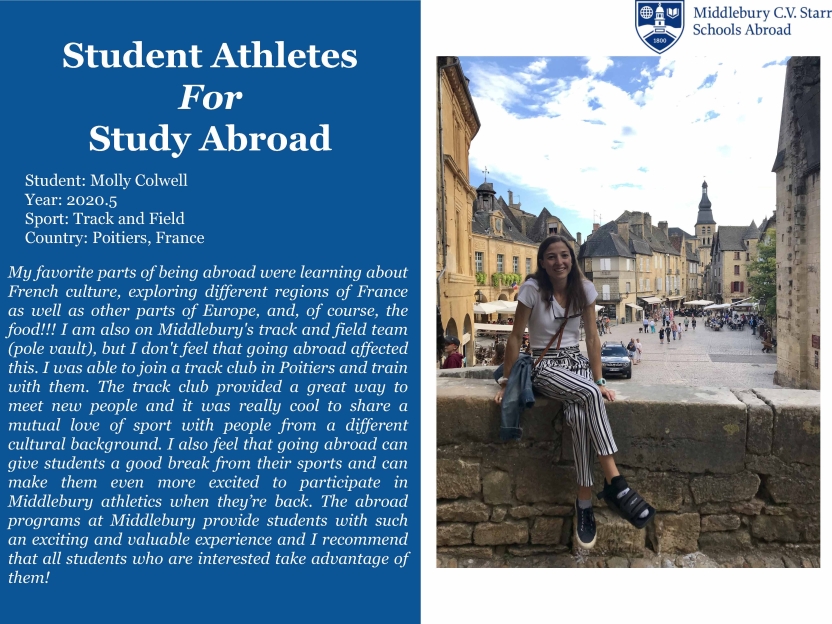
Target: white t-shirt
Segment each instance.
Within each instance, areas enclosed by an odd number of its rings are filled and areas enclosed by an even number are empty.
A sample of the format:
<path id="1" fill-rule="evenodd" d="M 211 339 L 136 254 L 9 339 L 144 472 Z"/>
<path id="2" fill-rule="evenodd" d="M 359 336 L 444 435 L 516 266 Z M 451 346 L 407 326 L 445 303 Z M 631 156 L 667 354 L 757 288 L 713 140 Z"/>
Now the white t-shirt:
<path id="1" fill-rule="evenodd" d="M 517 300 L 531 310 L 528 326 L 532 349 L 539 350 L 545 349 L 554 334 L 559 330 L 565 316 L 564 310 L 554 298 L 549 305 L 542 300 L 537 281 L 532 278 L 525 281 L 520 287 Z M 580 336 L 580 316 L 576 316 L 568 321 L 561 340 L 561 348 L 578 345 Z M 584 280 L 583 284 L 588 305 L 592 305 L 597 298 L 597 291 L 591 281 Z M 571 314 L 581 315 L 582 311 L 572 304 Z M 556 342 L 551 348 L 557 348 Z"/>

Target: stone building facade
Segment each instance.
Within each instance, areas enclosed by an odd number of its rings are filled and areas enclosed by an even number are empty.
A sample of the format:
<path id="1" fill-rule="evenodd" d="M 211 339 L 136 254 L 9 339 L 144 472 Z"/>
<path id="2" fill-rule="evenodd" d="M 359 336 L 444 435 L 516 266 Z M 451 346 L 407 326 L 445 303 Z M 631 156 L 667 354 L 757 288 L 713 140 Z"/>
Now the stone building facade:
<path id="1" fill-rule="evenodd" d="M 731 303 L 740 301 L 752 295 L 748 279 L 756 257 L 756 247 L 761 233 L 754 221 L 748 226 L 719 226 L 713 240 L 711 254 L 711 278 L 710 293 L 716 303 Z"/>
<path id="2" fill-rule="evenodd" d="M 777 288 L 777 347 L 778 367 L 774 382 L 785 386 L 820 389 L 820 57 L 791 57 L 787 66 L 777 153 L 772 171 L 776 174 Z"/>
<path id="3" fill-rule="evenodd" d="M 588 278 L 592 280 L 598 292 L 597 304 L 605 307 L 601 313 L 624 323 L 640 321 L 645 310 L 649 312 L 660 306 L 678 307 L 685 297 L 684 284 L 687 268 L 686 257 L 671 244 L 667 222 L 659 222 L 658 226 L 653 226 L 650 213 L 637 211 L 625 211 L 618 219 L 598 227 L 580 248 L 579 261 Z"/>
<path id="4" fill-rule="evenodd" d="M 474 353 L 473 334 L 473 294 L 476 284 L 472 250 L 472 222 L 475 191 L 469 182 L 469 152 L 471 143 L 481 126 L 468 86 L 468 82 L 457 57 L 437 57 L 437 245 L 436 250 L 437 302 L 441 333 L 458 336 L 462 340 L 468 335 L 468 342 L 462 345 L 462 354 L 472 362 Z"/>

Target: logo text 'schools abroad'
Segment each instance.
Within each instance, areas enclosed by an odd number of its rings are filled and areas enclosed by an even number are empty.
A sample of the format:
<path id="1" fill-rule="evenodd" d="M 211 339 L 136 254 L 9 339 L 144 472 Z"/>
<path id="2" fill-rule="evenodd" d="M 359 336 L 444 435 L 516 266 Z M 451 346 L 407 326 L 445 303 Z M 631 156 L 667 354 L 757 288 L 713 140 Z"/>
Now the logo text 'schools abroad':
<path id="1" fill-rule="evenodd" d="M 669 49 L 677 42 L 681 35 L 684 27 L 684 1 L 680 0 L 658 2 L 637 0 L 635 4 L 636 20 L 636 30 L 642 41 L 654 52 L 661 53 Z"/>

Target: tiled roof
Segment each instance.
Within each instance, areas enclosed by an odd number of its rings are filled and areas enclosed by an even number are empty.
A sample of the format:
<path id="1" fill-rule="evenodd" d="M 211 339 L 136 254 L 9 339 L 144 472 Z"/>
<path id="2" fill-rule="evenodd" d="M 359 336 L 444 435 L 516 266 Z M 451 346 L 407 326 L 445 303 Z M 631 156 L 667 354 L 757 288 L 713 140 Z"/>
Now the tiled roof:
<path id="1" fill-rule="evenodd" d="M 714 247 L 716 252 L 723 251 L 746 251 L 747 248 L 744 242 L 744 235 L 748 228 L 747 226 L 719 226 L 714 239 Z"/>

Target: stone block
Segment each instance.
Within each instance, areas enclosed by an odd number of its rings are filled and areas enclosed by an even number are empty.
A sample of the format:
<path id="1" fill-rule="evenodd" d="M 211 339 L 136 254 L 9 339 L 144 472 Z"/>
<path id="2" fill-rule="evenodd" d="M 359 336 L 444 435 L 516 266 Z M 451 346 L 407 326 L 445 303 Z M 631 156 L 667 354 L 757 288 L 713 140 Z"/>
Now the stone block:
<path id="1" fill-rule="evenodd" d="M 443 379 L 437 379 L 437 442 L 439 446 L 464 442 L 499 443 L 500 407 L 493 401 L 497 388 L 493 380 L 469 379 Z M 543 397 L 536 396 L 535 406 L 524 411 L 522 417 L 523 441 L 553 441 L 558 437 L 553 424 L 560 410 L 559 402 Z"/>
<path id="2" fill-rule="evenodd" d="M 438 446 L 469 441 L 484 443 L 499 442 L 500 408 L 493 400 L 497 388 L 495 383 L 482 380 L 451 380 L 438 379 L 437 384 L 437 442 Z"/>
<path id="3" fill-rule="evenodd" d="M 493 557 L 493 549 L 489 547 L 463 546 L 459 547 L 439 548 L 438 547 L 437 552 L 443 554 L 450 555 L 460 558 L 490 559 Z"/>
<path id="4" fill-rule="evenodd" d="M 811 465 L 820 465 L 820 392 L 809 390 L 775 389 L 754 389 L 754 393 L 774 409 L 772 452 L 786 463 L 796 462 Z"/>
<path id="5" fill-rule="evenodd" d="M 789 466 L 776 456 L 772 455 L 757 455 L 747 454 L 745 464 L 748 471 L 764 475 L 775 475 L 790 474 L 792 471 Z"/>
<path id="6" fill-rule="evenodd" d="M 749 500 L 757 493 L 760 483 L 759 475 L 747 472 L 726 476 L 708 476 L 696 477 L 691 480 L 690 486 L 694 499 L 697 504 L 708 502 L 725 502 Z"/>
<path id="7" fill-rule="evenodd" d="M 731 511 L 739 514 L 751 516 L 759 514 L 764 505 L 764 501 L 758 498 L 754 498 L 749 501 L 745 501 L 731 504 Z"/>
<path id="8" fill-rule="evenodd" d="M 720 566 L 717 562 L 701 552 L 694 552 L 686 555 L 677 557 L 675 563 L 677 568 L 719 568 Z"/>
<path id="9" fill-rule="evenodd" d="M 481 489 L 480 474 L 480 464 L 476 462 L 470 462 L 462 460 L 448 460 L 438 459 L 437 464 L 437 499 L 444 499 L 469 498 L 479 497 Z"/>
<path id="10" fill-rule="evenodd" d="M 491 471 L 484 475 L 482 482 L 483 499 L 486 503 L 494 505 L 507 504 L 511 504 L 512 500 L 511 489 L 511 478 L 507 472 L 499 471 Z"/>
<path id="11" fill-rule="evenodd" d="M 758 515 L 754 517 L 751 524 L 751 532 L 754 537 L 769 542 L 798 542 L 800 537 L 799 532 L 793 519 L 787 516 Z"/>
<path id="12" fill-rule="evenodd" d="M 657 514 L 652 522 L 648 527 L 648 537 L 657 553 L 690 553 L 698 550 L 698 541 L 700 533 L 700 516 L 694 512 L 684 514 Z"/>
<path id="13" fill-rule="evenodd" d="M 542 503 L 569 504 L 573 503 L 577 495 L 577 484 L 575 472 L 572 466 L 553 465 L 551 457 L 538 455 L 532 457 L 531 453 L 526 457 L 518 460 L 517 471 L 514 476 L 515 480 L 515 495 L 518 501 L 525 503 Z"/>
<path id="14" fill-rule="evenodd" d="M 512 555 L 518 557 L 527 557 L 544 554 L 560 554 L 568 552 L 568 547 L 564 545 L 521 545 L 519 546 L 508 546 L 507 551 Z"/>
<path id="15" fill-rule="evenodd" d="M 471 544 L 473 529 L 473 525 L 458 523 L 451 523 L 447 524 L 437 524 L 437 546 L 451 546 L 467 544 Z"/>
<path id="16" fill-rule="evenodd" d="M 533 506 L 523 505 L 524 506 L 514 507 L 509 510 L 509 515 L 514 518 L 519 519 L 524 519 L 543 515 L 543 511 Z"/>
<path id="17" fill-rule="evenodd" d="M 563 518 L 542 516 L 536 518 L 532 527 L 531 534 L 531 544 L 556 545 L 560 543 L 563 524 Z"/>
<path id="18" fill-rule="evenodd" d="M 765 476 L 764 481 L 764 486 L 775 503 L 816 503 L 820 501 L 820 484 L 819 479 L 805 476 Z"/>
<path id="19" fill-rule="evenodd" d="M 773 429 L 773 411 L 768 405 L 749 390 L 734 391 L 738 399 L 746 405 L 748 420 L 748 430 L 746 446 L 749 453 L 766 454 L 771 452 Z"/>
<path id="20" fill-rule="evenodd" d="M 507 509 L 504 507 L 494 507 L 491 514 L 491 519 L 490 517 L 491 522 L 502 522 L 506 517 L 507 513 Z"/>
<path id="21" fill-rule="evenodd" d="M 615 458 L 620 465 L 660 471 L 672 471 L 697 473 L 712 472 L 729 474 L 743 470 L 747 428 L 746 406 L 727 389 L 678 386 L 654 386 L 630 384 L 619 391 L 615 402 L 607 404 L 609 418 L 619 451 Z"/>
<path id="22" fill-rule="evenodd" d="M 490 507 L 481 502 L 474 500 L 459 500 L 451 502 L 437 504 L 437 521 L 442 522 L 483 522 L 488 520 L 490 516 Z"/>
<path id="23" fill-rule="evenodd" d="M 574 505 L 553 505 L 542 503 L 533 505 L 535 508 L 541 511 L 543 515 L 556 516 L 567 516 L 574 513 Z M 592 500 L 596 500 L 594 496 Z"/>
<path id="24" fill-rule="evenodd" d="M 752 544 L 750 534 L 744 530 L 735 530 L 737 531 L 713 532 L 701 533 L 699 539 L 699 550 L 708 553 L 716 552 L 721 553 L 740 551 L 751 548 Z"/>
<path id="25" fill-rule="evenodd" d="M 529 534 L 527 522 L 508 521 L 500 523 L 480 523 L 475 526 L 473 535 L 474 543 L 479 546 L 492 545 L 525 544 L 529 541 Z"/>
<path id="26" fill-rule="evenodd" d="M 612 557 L 607 560 L 607 568 L 629 568 L 629 560 L 625 558 L 621 557 Z"/>
<path id="27" fill-rule="evenodd" d="M 634 527 L 628 522 L 607 509 L 596 509 L 595 513 L 597 532 L 596 546 L 591 550 L 594 555 L 618 555 L 623 556 L 643 554 L 645 546 L 645 532 Z"/>
<path id="28" fill-rule="evenodd" d="M 713 515 L 701 516 L 700 532 L 727 531 L 739 529 L 741 525 L 741 520 L 738 515 Z"/>
<path id="29" fill-rule="evenodd" d="M 626 482 L 633 488 L 650 504 L 658 511 L 678 511 L 682 506 L 684 499 L 684 493 L 687 486 L 687 479 L 665 475 L 649 475 L 629 478 Z"/>

